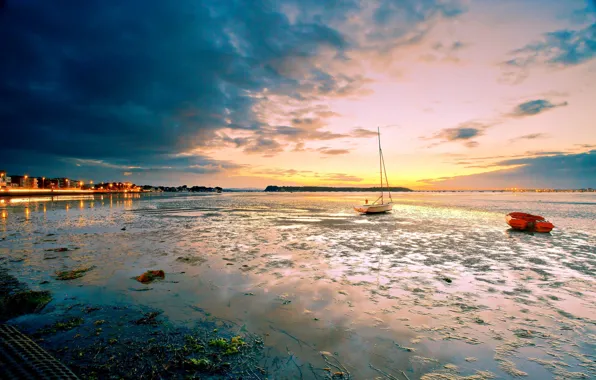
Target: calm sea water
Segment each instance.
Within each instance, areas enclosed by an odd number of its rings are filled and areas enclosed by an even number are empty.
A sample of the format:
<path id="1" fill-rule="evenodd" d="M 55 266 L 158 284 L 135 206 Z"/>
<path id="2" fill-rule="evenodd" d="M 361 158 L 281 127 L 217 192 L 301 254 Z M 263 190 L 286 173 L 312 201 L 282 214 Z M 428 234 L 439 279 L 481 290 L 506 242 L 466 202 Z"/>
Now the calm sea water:
<path id="1" fill-rule="evenodd" d="M 289 359 L 285 366 L 270 364 L 279 371 L 273 378 L 315 378 L 310 369 L 327 367 L 320 354 L 331 355 L 356 378 L 429 378 L 459 378 L 476 374 L 479 379 L 524 376 L 534 379 L 596 377 L 596 194 L 549 193 L 394 193 L 395 208 L 391 214 L 358 215 L 350 208 L 375 194 L 337 193 L 272 194 L 262 193 L 226 193 L 215 195 L 145 195 L 141 196 L 22 200 L 0 204 L 0 253 L 3 265 L 34 288 L 49 289 L 59 297 L 71 295 L 101 304 L 131 303 L 160 308 L 175 324 L 192 324 L 199 312 L 234 321 L 250 332 L 264 335 L 266 348 Z M 543 215 L 557 226 L 550 234 L 530 234 L 510 230 L 503 220 L 506 212 L 521 211 Z M 133 291 L 140 285 L 130 278 L 155 268 L 165 269 L 167 281 L 153 283 L 149 292 Z M 52 280 L 55 271 L 83 265 L 97 265 L 87 276 L 67 283 Z M 59 246 L 75 249 L 63 253 L 46 251 Z"/>

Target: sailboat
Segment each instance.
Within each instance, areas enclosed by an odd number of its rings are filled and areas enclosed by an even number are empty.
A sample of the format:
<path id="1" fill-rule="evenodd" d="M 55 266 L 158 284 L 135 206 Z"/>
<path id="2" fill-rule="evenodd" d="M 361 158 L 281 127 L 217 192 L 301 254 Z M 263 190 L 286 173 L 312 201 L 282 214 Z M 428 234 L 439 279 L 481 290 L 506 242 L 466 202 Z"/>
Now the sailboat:
<path id="1" fill-rule="evenodd" d="M 369 204 L 367 199 L 365 204 L 358 206 L 354 206 L 354 210 L 361 213 L 380 213 L 390 211 L 392 210 L 393 204 L 388 182 L 387 177 L 384 160 L 381 147 L 380 136 L 380 130 L 378 127 L 379 160 L 380 170 L 380 175 L 381 193 L 379 197 L 371 204 Z M 385 203 L 384 193 L 383 188 L 383 176 L 385 179 L 385 185 L 386 183 L 389 198 L 389 202 Z"/>

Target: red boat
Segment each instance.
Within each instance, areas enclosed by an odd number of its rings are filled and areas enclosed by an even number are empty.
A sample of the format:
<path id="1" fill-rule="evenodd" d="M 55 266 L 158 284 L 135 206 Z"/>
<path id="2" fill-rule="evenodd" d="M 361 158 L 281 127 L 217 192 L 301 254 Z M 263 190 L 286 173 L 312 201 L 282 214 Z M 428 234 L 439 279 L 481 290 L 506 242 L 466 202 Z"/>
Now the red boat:
<path id="1" fill-rule="evenodd" d="M 529 214 L 520 212 L 513 212 L 506 215 L 505 219 L 508 225 L 509 225 L 514 229 L 524 231 L 532 231 L 536 232 L 547 233 L 551 231 L 554 227 L 554 225 L 546 220 L 543 216 Z"/>

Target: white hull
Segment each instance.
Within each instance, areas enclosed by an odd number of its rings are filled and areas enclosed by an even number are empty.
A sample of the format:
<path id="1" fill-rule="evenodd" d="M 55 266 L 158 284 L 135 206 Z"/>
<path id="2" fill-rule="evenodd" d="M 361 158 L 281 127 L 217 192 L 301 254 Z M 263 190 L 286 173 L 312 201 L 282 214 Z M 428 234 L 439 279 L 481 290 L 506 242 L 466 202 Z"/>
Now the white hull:
<path id="1" fill-rule="evenodd" d="M 367 204 L 359 206 L 354 207 L 355 211 L 362 213 L 380 213 L 384 212 L 391 211 L 393 206 L 393 203 L 389 202 L 391 203 L 377 204 L 372 205 Z"/>

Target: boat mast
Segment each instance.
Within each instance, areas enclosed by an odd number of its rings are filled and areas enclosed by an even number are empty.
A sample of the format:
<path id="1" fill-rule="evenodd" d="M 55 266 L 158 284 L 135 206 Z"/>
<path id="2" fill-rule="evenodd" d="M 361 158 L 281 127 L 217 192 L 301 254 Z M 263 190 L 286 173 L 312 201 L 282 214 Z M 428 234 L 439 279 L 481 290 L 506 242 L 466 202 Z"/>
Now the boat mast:
<path id="1" fill-rule="evenodd" d="M 378 126 L 378 134 L 379 154 L 380 174 L 381 195 L 381 204 L 383 204 L 383 174 L 382 157 L 382 153 L 380 139 L 380 129 Z"/>

